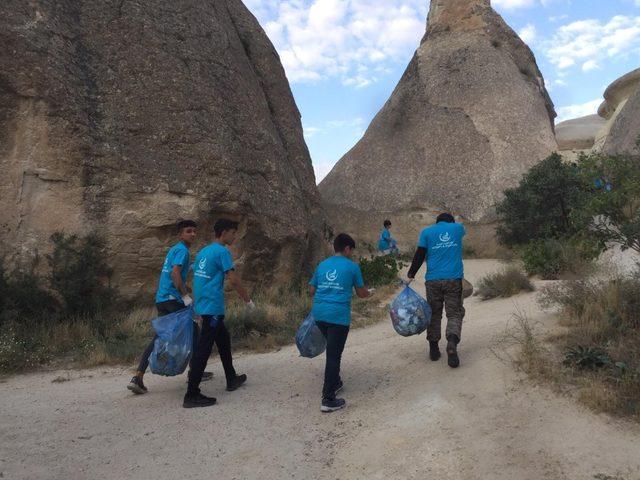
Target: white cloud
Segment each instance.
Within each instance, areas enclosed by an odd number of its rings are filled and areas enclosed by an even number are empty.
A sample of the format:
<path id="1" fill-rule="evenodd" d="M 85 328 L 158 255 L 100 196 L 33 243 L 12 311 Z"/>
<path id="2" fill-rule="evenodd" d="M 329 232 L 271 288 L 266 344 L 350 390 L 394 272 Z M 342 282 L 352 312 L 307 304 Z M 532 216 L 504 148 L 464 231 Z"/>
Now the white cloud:
<path id="1" fill-rule="evenodd" d="M 314 161 L 313 164 L 316 180 L 318 184 L 328 175 L 333 168 L 337 161 L 335 160 L 330 160 L 324 159 L 322 160 Z"/>
<path id="2" fill-rule="evenodd" d="M 324 132 L 323 131 L 323 129 L 316 127 L 303 127 L 305 139 L 306 138 L 311 138 L 315 136 L 316 134 Z"/>
<path id="3" fill-rule="evenodd" d="M 359 117 L 354 119 L 348 120 L 336 120 L 327 122 L 327 126 L 331 128 L 355 127 L 360 126 L 364 124 L 364 119 Z"/>
<path id="4" fill-rule="evenodd" d="M 576 65 L 580 64 L 585 72 L 598 67 L 599 61 L 618 56 L 623 56 L 640 52 L 640 16 L 636 17 L 617 15 L 606 23 L 604 23 L 597 19 L 591 19 L 576 21 L 563 26 L 558 29 L 551 40 L 546 43 L 543 48 L 550 62 L 562 70 L 567 69 Z"/>
<path id="5" fill-rule="evenodd" d="M 527 24 L 519 33 L 520 38 L 526 43 L 530 44 L 536 39 L 537 35 L 537 30 L 534 24 Z"/>
<path id="6" fill-rule="evenodd" d="M 581 104 L 572 105 L 561 107 L 557 109 L 558 116 L 556 120 L 556 123 L 575 118 L 577 118 L 597 113 L 598 108 L 603 100 L 601 99 L 597 99 Z"/>
<path id="7" fill-rule="evenodd" d="M 499 8 L 501 7 L 506 9 L 510 9 L 525 8 L 532 7 L 536 5 L 536 0 L 493 0 L 492 3 L 493 6 Z"/>
<path id="8" fill-rule="evenodd" d="M 316 82 L 330 78 L 339 78 L 343 84 L 357 88 L 365 88 L 378 80 L 377 76 L 388 74 L 392 67 L 406 63 L 415 49 L 424 33 L 428 2 L 421 0 L 245 0 L 246 4 L 257 16 L 279 53 L 290 82 Z"/>

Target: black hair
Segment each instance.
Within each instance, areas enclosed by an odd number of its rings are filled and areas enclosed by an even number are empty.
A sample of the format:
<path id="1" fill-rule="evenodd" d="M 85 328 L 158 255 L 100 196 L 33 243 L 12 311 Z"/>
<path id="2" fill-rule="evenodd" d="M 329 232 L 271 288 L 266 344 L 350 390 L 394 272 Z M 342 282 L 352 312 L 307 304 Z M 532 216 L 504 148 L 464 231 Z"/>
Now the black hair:
<path id="1" fill-rule="evenodd" d="M 347 247 L 351 247 L 353 249 L 357 248 L 355 242 L 353 238 L 347 234 L 343 233 L 337 235 L 333 243 L 335 253 L 342 253 Z"/>
<path id="2" fill-rule="evenodd" d="M 383 224 L 384 228 L 389 227 L 392 225 L 390 220 L 385 220 Z"/>
<path id="3" fill-rule="evenodd" d="M 449 213 L 442 213 L 436 218 L 436 223 L 443 222 L 451 223 L 455 223 L 455 220 L 453 216 Z"/>
<path id="4" fill-rule="evenodd" d="M 217 238 L 221 236 L 225 231 L 233 230 L 237 230 L 239 223 L 226 218 L 218 219 L 214 225 L 214 233 Z"/>
<path id="5" fill-rule="evenodd" d="M 183 229 L 192 227 L 193 228 L 197 228 L 197 224 L 195 221 L 191 220 L 181 220 L 177 223 L 176 227 L 178 233 L 181 233 Z"/>

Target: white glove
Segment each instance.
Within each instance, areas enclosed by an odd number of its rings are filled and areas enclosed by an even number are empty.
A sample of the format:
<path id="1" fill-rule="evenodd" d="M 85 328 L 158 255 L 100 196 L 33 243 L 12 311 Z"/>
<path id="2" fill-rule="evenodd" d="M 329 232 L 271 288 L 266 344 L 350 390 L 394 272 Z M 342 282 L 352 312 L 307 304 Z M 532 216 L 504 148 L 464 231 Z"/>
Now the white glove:
<path id="1" fill-rule="evenodd" d="M 247 308 L 250 310 L 255 310 L 256 308 L 256 306 L 252 299 L 250 301 L 246 303 Z"/>
<path id="2" fill-rule="evenodd" d="M 405 275 L 401 279 L 401 281 L 404 285 L 409 286 L 414 280 L 414 278 L 411 278 Z"/>
<path id="3" fill-rule="evenodd" d="M 370 288 L 369 287 L 368 292 L 371 297 L 376 291 L 376 289 L 374 288 Z"/>
<path id="4" fill-rule="evenodd" d="M 188 295 L 183 296 L 182 299 L 183 304 L 187 307 L 193 304 L 193 300 L 191 296 L 187 294 Z"/>

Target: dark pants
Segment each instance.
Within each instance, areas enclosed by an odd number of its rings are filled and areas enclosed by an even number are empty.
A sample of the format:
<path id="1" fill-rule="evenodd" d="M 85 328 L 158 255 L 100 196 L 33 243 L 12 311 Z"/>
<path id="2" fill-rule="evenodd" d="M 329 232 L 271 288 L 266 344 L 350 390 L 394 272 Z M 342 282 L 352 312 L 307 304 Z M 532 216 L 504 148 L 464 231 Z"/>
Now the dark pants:
<path id="1" fill-rule="evenodd" d="M 432 342 L 438 342 L 441 338 L 441 325 L 443 313 L 443 309 L 446 309 L 447 320 L 446 335 L 446 340 L 459 342 L 461 338 L 461 331 L 465 310 L 463 304 L 463 287 L 461 279 L 453 279 L 451 280 L 435 280 L 426 282 L 426 293 L 428 302 L 432 311 L 432 318 L 427 330 L 427 339 Z"/>
<path id="2" fill-rule="evenodd" d="M 159 316 L 167 315 L 183 309 L 186 307 L 183 303 L 176 300 L 170 300 L 165 302 L 157 303 L 156 306 Z M 148 367 L 150 356 L 154 348 L 156 336 L 151 341 L 143 353 L 139 363 L 137 371 L 144 373 Z M 194 325 L 193 344 L 194 350 L 197 343 L 198 335 L 198 330 L 197 325 Z"/>
<path id="3" fill-rule="evenodd" d="M 345 326 L 321 322 L 315 322 L 327 341 L 326 356 L 325 372 L 322 396 L 323 399 L 332 400 L 335 398 L 335 392 L 340 380 L 340 374 L 341 358 L 345 345 L 349 331 L 349 326 Z"/>
<path id="4" fill-rule="evenodd" d="M 236 372 L 233 366 L 231 348 L 230 335 L 224 323 L 224 316 L 218 316 L 202 315 L 202 327 L 198 342 L 195 348 L 191 363 L 191 367 L 188 378 L 188 386 L 187 395 L 194 395 L 200 392 L 199 386 L 209 358 L 211 354 L 214 342 L 215 342 L 225 372 L 225 376 L 228 383 L 236 378 Z"/>

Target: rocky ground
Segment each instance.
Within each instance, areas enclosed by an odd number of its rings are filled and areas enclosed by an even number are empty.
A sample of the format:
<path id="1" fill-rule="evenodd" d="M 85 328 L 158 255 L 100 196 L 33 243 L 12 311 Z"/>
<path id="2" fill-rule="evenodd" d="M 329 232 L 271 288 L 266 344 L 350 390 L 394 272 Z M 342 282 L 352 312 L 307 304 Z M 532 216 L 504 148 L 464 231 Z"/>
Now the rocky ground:
<path id="1" fill-rule="evenodd" d="M 497 341 L 515 310 L 526 312 L 532 321 L 551 327 L 553 316 L 539 311 L 533 294 L 523 294 L 510 299 L 481 302 L 476 298 L 468 299 L 459 370 L 450 370 L 444 360 L 434 364 L 426 359 L 425 338 L 402 338 L 396 334 L 388 321 L 350 334 L 343 362 L 344 396 L 349 403 L 345 410 L 327 415 L 319 411 L 323 357 L 312 360 L 299 358 L 294 346 L 269 354 L 244 354 L 237 357 L 237 369 L 250 375 L 246 387 L 231 394 L 224 391 L 222 370 L 216 358 L 211 362 L 215 378 L 204 385 L 204 392 L 218 397 L 219 405 L 208 409 L 186 410 L 181 407 L 185 376 L 168 379 L 148 375 L 149 394 L 135 397 L 126 390 L 129 368 L 44 372 L 7 378 L 0 385 L 0 477 L 14 479 L 161 479 L 196 478 L 247 479 L 421 479 L 543 479 L 640 478 L 640 427 L 595 414 L 545 388 L 532 385 L 492 352 L 502 347 Z M 467 276 L 472 282 L 501 266 L 496 261 L 467 261 Z"/>

